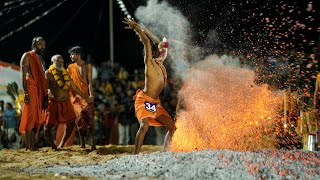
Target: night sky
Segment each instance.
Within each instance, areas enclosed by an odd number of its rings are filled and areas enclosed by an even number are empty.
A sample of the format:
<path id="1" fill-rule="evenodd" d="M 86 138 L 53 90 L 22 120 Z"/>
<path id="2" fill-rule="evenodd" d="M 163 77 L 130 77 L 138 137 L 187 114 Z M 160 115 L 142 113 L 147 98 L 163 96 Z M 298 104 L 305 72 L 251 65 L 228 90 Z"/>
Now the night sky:
<path id="1" fill-rule="evenodd" d="M 189 0 L 176 1 L 168 0 L 169 3 L 176 7 L 190 21 L 193 34 L 194 44 L 208 48 L 214 47 L 251 50 L 259 54 L 269 54 L 273 48 L 278 53 L 283 53 L 288 49 L 309 52 L 319 41 L 319 7 L 319 3 L 308 1 L 299 1 L 255 0 L 249 1 L 205 0 L 201 1 Z M 43 36 L 47 42 L 47 50 L 45 56 L 46 62 L 50 63 L 50 57 L 55 54 L 62 54 L 66 62 L 70 60 L 67 53 L 68 48 L 75 45 L 84 46 L 93 57 L 96 64 L 109 59 L 109 18 L 108 1 L 104 0 L 31 0 L 27 1 L 19 0 L 2 0 L 0 4 L 0 46 L 0 60 L 18 64 L 22 54 L 30 49 L 32 37 Z M 115 61 L 131 69 L 143 66 L 142 46 L 135 33 L 125 30 L 121 21 L 125 17 L 118 5 L 114 0 L 114 29 L 115 51 Z M 130 14 L 133 15 L 136 8 L 141 5 L 146 5 L 147 0 L 125 0 L 124 2 Z M 41 17 L 43 13 L 51 9 L 53 11 L 20 31 L 14 32 L 20 27 L 37 17 Z M 219 35 L 219 42 L 213 45 L 208 35 L 211 30 Z M 56 7 L 60 2 L 61 6 Z M 5 38 L 11 32 L 13 33 Z"/>

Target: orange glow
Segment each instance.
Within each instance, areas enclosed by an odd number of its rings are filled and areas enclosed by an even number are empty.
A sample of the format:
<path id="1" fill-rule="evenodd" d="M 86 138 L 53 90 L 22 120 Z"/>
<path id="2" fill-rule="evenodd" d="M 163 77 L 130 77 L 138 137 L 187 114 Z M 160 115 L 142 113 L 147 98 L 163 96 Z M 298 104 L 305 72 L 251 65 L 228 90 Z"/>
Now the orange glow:
<path id="1" fill-rule="evenodd" d="M 189 71 L 184 84 L 179 93 L 179 97 L 183 97 L 185 109 L 177 113 L 176 124 L 177 129 L 174 134 L 171 144 L 171 151 L 188 151 L 210 149 L 250 150 L 254 149 L 273 148 L 274 141 L 270 132 L 274 125 L 274 121 L 276 114 L 275 107 L 279 107 L 281 103 L 281 97 L 280 93 L 272 92 L 267 85 L 258 86 L 254 84 L 254 73 L 250 70 L 227 66 L 217 63 L 212 58 L 199 63 Z"/>

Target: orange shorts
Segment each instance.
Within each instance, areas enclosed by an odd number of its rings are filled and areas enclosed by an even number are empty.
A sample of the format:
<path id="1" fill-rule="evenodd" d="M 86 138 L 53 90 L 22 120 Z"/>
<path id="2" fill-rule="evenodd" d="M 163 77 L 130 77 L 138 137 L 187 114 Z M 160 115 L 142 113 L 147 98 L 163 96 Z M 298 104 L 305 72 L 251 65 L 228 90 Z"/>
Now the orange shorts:
<path id="1" fill-rule="evenodd" d="M 76 120 L 76 116 L 73 107 L 69 99 L 65 101 L 59 102 L 61 101 L 55 101 L 54 99 L 50 98 L 48 107 L 46 111 L 46 120 L 45 125 L 51 125 L 57 127 L 58 123 L 62 123 L 66 124 Z"/>
<path id="2" fill-rule="evenodd" d="M 136 116 L 140 123 L 141 118 L 142 119 L 148 117 L 149 119 L 149 125 L 152 126 L 163 126 L 163 124 L 162 124 L 156 120 L 159 116 L 164 115 L 170 118 L 171 120 L 171 117 L 167 112 L 162 106 L 159 97 L 158 99 L 154 99 L 146 95 L 143 91 L 139 90 L 138 90 L 135 96 L 135 110 Z"/>

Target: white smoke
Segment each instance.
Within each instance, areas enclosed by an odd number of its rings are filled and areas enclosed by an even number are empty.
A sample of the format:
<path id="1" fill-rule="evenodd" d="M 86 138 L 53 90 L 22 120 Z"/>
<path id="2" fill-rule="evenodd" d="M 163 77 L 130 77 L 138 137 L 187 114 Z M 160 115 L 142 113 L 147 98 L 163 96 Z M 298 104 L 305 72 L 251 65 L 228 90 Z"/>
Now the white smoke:
<path id="1" fill-rule="evenodd" d="M 202 55 L 209 54 L 205 52 L 207 48 L 200 47 L 191 42 L 192 36 L 193 36 L 190 23 L 177 8 L 164 1 L 159 2 L 158 0 L 149 0 L 146 6 L 142 6 L 138 7 L 135 13 L 135 17 L 137 18 L 139 23 L 141 23 L 154 33 L 160 40 L 162 37 L 166 37 L 168 40 L 170 45 L 169 56 L 169 61 L 175 73 L 175 76 L 184 80 L 186 73 L 190 70 L 191 65 L 204 60 L 206 58 Z M 205 46 L 215 47 L 219 42 L 219 35 L 215 30 L 211 30 L 207 35 L 203 34 L 207 38 L 207 42 Z"/>
<path id="2" fill-rule="evenodd" d="M 190 24 L 186 18 L 182 14 L 179 10 L 164 1 L 160 2 L 157 0 L 149 0 L 146 6 L 141 6 L 136 9 L 135 16 L 139 22 L 146 26 L 149 29 L 161 40 L 163 36 L 167 38 L 170 45 L 170 49 L 169 54 L 171 61 L 170 63 L 175 71 L 177 75 L 182 75 L 189 68 L 189 64 L 187 61 L 187 55 L 189 50 L 193 48 L 190 47 L 190 41 L 191 35 L 190 28 Z"/>

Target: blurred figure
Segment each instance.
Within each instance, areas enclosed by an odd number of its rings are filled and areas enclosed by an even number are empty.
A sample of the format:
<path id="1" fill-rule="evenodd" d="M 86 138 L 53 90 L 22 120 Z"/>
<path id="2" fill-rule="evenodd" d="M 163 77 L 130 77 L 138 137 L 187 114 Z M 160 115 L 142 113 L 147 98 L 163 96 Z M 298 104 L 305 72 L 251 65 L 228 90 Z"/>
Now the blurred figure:
<path id="1" fill-rule="evenodd" d="M 2 100 L 0 100 L 0 131 L 2 129 L 3 123 L 4 108 L 4 101 Z"/>
<path id="2" fill-rule="evenodd" d="M 112 66 L 111 65 L 111 61 L 107 61 L 109 62 L 105 62 L 101 63 L 100 74 L 101 80 L 104 81 L 109 81 L 115 76 L 113 70 Z"/>
<path id="3" fill-rule="evenodd" d="M 113 120 L 112 115 L 111 117 L 110 105 L 108 103 L 104 102 L 101 107 L 101 115 L 104 126 L 104 131 L 103 129 L 104 135 L 104 144 L 109 144 L 110 135 L 112 130 Z"/>
<path id="4" fill-rule="evenodd" d="M 16 119 L 17 114 L 15 109 L 14 109 L 12 104 L 8 102 L 6 104 L 6 109 L 4 111 L 4 115 L 5 127 L 7 130 L 7 136 L 10 137 L 13 135 L 15 135 L 16 130 L 15 130 L 17 127 L 17 117 Z"/>
<path id="5" fill-rule="evenodd" d="M 132 102 L 132 98 L 129 98 L 133 95 L 128 96 L 126 92 L 124 91 L 120 93 L 119 94 L 120 103 L 118 107 L 119 125 L 119 144 L 121 145 L 125 145 L 129 144 L 130 140 L 130 123 L 131 123 L 128 114 L 129 116 L 130 105 L 131 107 Z"/>
<path id="6" fill-rule="evenodd" d="M 117 76 L 117 79 L 120 80 L 127 80 L 128 78 L 128 73 L 125 69 L 125 68 L 121 66 L 119 69 Z"/>
<path id="7" fill-rule="evenodd" d="M 112 122 L 111 127 L 110 135 L 108 141 L 109 144 L 118 145 L 119 143 L 119 118 L 118 107 L 118 103 L 116 100 L 110 107 L 110 117 L 109 121 Z"/>

